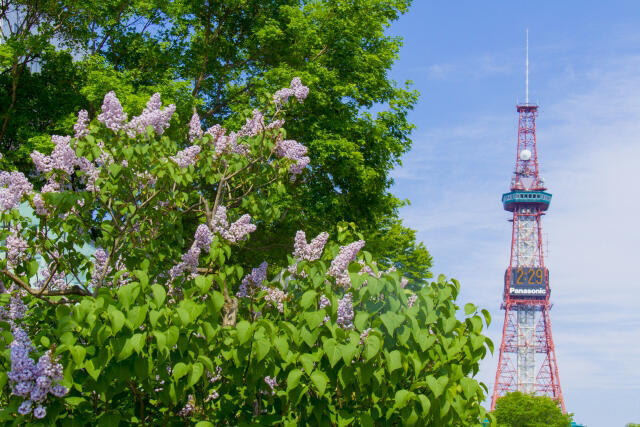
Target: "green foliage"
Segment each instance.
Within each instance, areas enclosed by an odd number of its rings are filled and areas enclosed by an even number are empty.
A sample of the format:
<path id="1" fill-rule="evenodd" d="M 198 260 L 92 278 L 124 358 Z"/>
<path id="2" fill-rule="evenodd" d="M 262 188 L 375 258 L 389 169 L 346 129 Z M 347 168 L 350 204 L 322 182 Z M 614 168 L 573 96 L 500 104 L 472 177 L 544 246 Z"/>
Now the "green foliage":
<path id="1" fill-rule="evenodd" d="M 335 223 L 354 223 L 372 245 L 371 251 L 387 265 L 396 265 L 415 286 L 424 284 L 419 273 L 432 267 L 426 248 L 416 241 L 414 232 L 401 224 L 397 209 L 403 204 L 389 192 L 392 182 L 390 171 L 410 149 L 412 125 L 406 119 L 417 100 L 417 93 L 389 79 L 388 73 L 397 57 L 402 40 L 385 35 L 385 29 L 410 7 L 411 0 L 368 0 L 341 2 L 330 0 L 217 0 L 205 2 L 107 1 L 84 0 L 71 4 L 8 0 L 8 9 L 0 10 L 0 19 L 7 20 L 12 8 L 20 8 L 29 19 L 29 31 L 11 33 L 0 53 L 0 67 L 10 71 L 0 74 L 0 146 L 5 158 L 0 161 L 1 168 L 32 172 L 29 154 L 35 149 L 46 153 L 50 134 L 70 134 L 76 111 L 84 107 L 94 118 L 105 93 L 114 89 L 126 107 L 137 114 L 150 94 L 159 91 L 165 99 L 178 105 L 178 121 L 185 122 L 195 105 L 207 126 L 219 123 L 236 129 L 244 121 L 247 111 L 265 103 L 273 91 L 288 84 L 293 76 L 300 76 L 312 90 L 306 102 L 287 113 L 287 136 L 308 146 L 312 166 L 303 182 L 274 203 L 280 215 L 263 227 L 246 248 L 235 255 L 244 263 L 253 263 L 264 248 L 269 248 L 268 261 L 284 266 L 291 236 L 303 223 L 310 235 L 325 230 L 335 233 Z"/>
<path id="2" fill-rule="evenodd" d="M 57 169 L 46 176 L 61 182 L 63 191 L 43 194 L 48 213 L 37 215 L 39 222 L 29 221 L 15 210 L 3 212 L 0 241 L 6 242 L 12 226 L 22 223 L 20 235 L 29 244 L 23 258 L 13 268 L 0 256 L 0 279 L 29 292 L 27 316 L 21 322 L 40 354 L 50 348 L 64 367 L 64 384 L 70 390 L 66 398 L 50 400 L 42 425 L 120 425 L 196 423 L 200 425 L 478 425 L 487 415 L 481 405 L 488 388 L 473 378 L 492 343 L 481 333 L 489 320 L 469 304 L 463 316 L 455 303 L 461 287 L 443 276 L 421 287 L 403 288 L 399 271 L 382 271 L 369 252 L 363 252 L 349 267 L 350 286 L 342 287 L 328 271 L 341 246 L 358 238 L 352 225 L 337 225 L 337 241 L 327 243 L 320 260 L 289 260 L 296 268 L 271 267 L 266 282 L 246 283 L 249 266 L 235 261 L 235 253 L 252 243 L 253 236 L 234 245 L 217 233 L 200 255 L 198 269 L 171 280 L 169 272 L 193 244 L 196 225 L 210 223 L 217 206 L 226 206 L 230 221 L 247 212 L 259 226 L 281 216 L 277 202 L 293 188 L 289 174 L 291 160 L 274 156 L 275 145 L 283 136 L 284 130 L 265 130 L 255 136 L 239 138 L 249 154 L 217 153 L 210 134 L 192 141 L 201 149 L 194 164 L 181 169 L 171 158 L 187 141 L 169 137 L 186 133 L 184 129 L 173 129 L 158 137 L 151 128 L 134 139 L 93 122 L 90 135 L 71 142 L 77 154 L 97 163 L 96 192 L 86 187 L 88 176 L 78 170 L 70 176 Z M 7 426 L 37 422 L 31 416 L 18 416 L 16 411 L 21 399 L 13 394 L 5 376 L 11 365 L 9 346 L 12 340 L 7 323 L 1 323 L 0 380 L 0 417 Z M 57 289 L 49 282 L 41 288 L 32 287 L 40 277 L 31 262 L 39 257 L 52 269 L 74 280 L 76 285 Z M 105 268 L 79 250 L 86 242 L 109 250 Z M 339 322 L 339 307 L 348 292 L 352 297 L 353 326 Z M 244 276 L 247 297 L 234 297 L 241 287 Z M 10 295 L 1 294 L 0 305 L 7 306 Z M 319 308 L 323 294 L 331 304 Z M 294 237 L 286 236 L 289 252 Z M 272 109 L 268 112 L 277 117 L 281 111 Z M 267 250 L 255 255 L 267 258 Z M 273 389 L 266 380 L 275 378 Z M 36 208 L 32 194 L 28 201 Z"/>
<path id="3" fill-rule="evenodd" d="M 498 426 L 523 427 L 541 427 L 545 426 L 564 427 L 568 427 L 571 425 L 573 414 L 563 414 L 557 403 L 547 396 L 536 396 L 524 394 L 520 392 L 512 392 L 505 395 L 497 400 L 495 409 L 493 412 Z"/>

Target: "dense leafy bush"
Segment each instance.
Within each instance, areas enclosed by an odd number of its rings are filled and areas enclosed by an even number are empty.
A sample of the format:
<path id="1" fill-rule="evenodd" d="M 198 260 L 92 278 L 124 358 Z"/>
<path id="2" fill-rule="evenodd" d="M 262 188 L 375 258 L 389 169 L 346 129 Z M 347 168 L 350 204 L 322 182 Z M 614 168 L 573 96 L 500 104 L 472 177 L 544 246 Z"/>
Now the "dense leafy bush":
<path id="1" fill-rule="evenodd" d="M 16 425 L 30 423 L 73 425 L 183 424 L 187 421 L 204 425 L 390 424 L 475 425 L 486 416 L 481 404 L 487 388 L 472 378 L 491 343 L 481 332 L 490 315 L 468 303 L 463 320 L 457 319 L 459 284 L 442 278 L 424 287 L 411 286 L 397 271 L 379 269 L 352 226 L 341 224 L 335 243 L 323 232 L 308 243 L 302 230 L 290 238 L 293 249 L 288 268 L 269 270 L 268 265 L 242 266 L 233 254 L 246 243 L 253 231 L 282 215 L 275 202 L 302 178 L 308 162 L 305 146 L 286 138 L 281 113 L 288 102 L 302 101 L 309 90 L 296 78 L 289 87 L 277 92 L 266 112 L 253 111 L 240 131 L 228 133 L 217 125 L 204 132 L 195 113 L 189 127 L 189 141 L 175 141 L 164 135 L 174 111 L 154 94 L 141 114 L 128 121 L 114 93 L 108 93 L 96 121 L 90 124 L 86 113 L 80 112 L 74 138 L 53 136 L 55 147 L 49 155 L 34 152 L 31 157 L 46 183 L 37 193 L 20 172 L 0 174 L 1 249 L 0 278 L 7 290 L 0 295 L 2 336 L 0 356 L 1 420 Z M 18 206 L 26 199 L 35 213 L 32 220 Z"/>

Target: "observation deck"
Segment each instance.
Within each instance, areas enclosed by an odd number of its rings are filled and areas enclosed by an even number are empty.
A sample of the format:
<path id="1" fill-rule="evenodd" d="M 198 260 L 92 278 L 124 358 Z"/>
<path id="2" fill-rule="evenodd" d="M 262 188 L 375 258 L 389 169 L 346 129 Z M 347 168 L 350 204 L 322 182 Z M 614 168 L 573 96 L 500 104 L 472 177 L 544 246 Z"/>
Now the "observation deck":
<path id="1" fill-rule="evenodd" d="M 549 193 L 542 191 L 528 191 L 516 190 L 502 195 L 502 202 L 505 210 L 512 212 L 519 206 L 528 205 L 537 207 L 542 211 L 546 211 L 549 207 L 552 195 Z"/>

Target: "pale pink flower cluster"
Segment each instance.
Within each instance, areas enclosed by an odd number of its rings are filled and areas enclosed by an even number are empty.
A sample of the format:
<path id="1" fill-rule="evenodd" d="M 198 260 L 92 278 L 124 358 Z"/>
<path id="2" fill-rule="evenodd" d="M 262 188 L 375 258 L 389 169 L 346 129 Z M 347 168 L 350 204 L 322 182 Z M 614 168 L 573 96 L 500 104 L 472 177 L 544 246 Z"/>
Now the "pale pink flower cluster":
<path id="1" fill-rule="evenodd" d="M 48 266 L 40 270 L 41 279 L 37 281 L 35 288 L 42 289 L 48 280 L 49 283 L 48 288 L 51 289 L 63 290 L 69 288 L 66 279 L 65 274 L 61 272 L 56 272 L 50 279 L 51 273 L 50 266 Z"/>
<path id="2" fill-rule="evenodd" d="M 373 328 L 367 328 L 361 333 L 360 338 L 359 344 L 362 345 L 366 342 L 365 341 L 369 334 L 372 329 Z"/>
<path id="3" fill-rule="evenodd" d="M 116 96 L 114 91 L 110 91 L 104 96 L 102 107 L 102 113 L 98 116 L 98 120 L 108 128 L 115 132 L 117 132 L 123 128 L 127 119 L 127 115 L 123 110 L 122 106 Z"/>
<path id="4" fill-rule="evenodd" d="M 87 110 L 80 110 L 78 114 L 78 118 L 76 124 L 74 125 L 75 137 L 77 140 L 89 134 L 88 126 L 89 122 L 89 118 Z"/>
<path id="5" fill-rule="evenodd" d="M 108 259 L 108 255 L 106 251 L 102 248 L 98 248 L 94 254 L 95 261 L 94 262 L 94 266 L 90 283 L 92 287 L 99 287 L 104 279 L 111 271 L 111 267 L 107 265 Z"/>
<path id="6" fill-rule="evenodd" d="M 322 295 L 321 296 L 319 302 L 319 309 L 322 309 L 326 307 L 331 305 L 330 301 L 324 294 Z"/>
<path id="7" fill-rule="evenodd" d="M 266 288 L 267 293 L 264 298 L 267 303 L 277 308 L 280 313 L 284 313 L 284 308 L 283 304 L 287 297 L 286 293 L 279 289 L 274 287 Z"/>
<path id="8" fill-rule="evenodd" d="M 169 125 L 170 120 L 176 109 L 175 105 L 171 104 L 162 109 L 161 108 L 160 93 L 156 93 L 151 96 L 140 116 L 134 117 L 125 127 L 130 138 L 134 138 L 138 135 L 145 134 L 147 126 L 152 126 L 157 135 L 162 135 Z"/>
<path id="9" fill-rule="evenodd" d="M 176 163 L 180 168 L 185 168 L 196 163 L 196 156 L 200 153 L 201 149 L 199 145 L 193 145 L 177 153 L 176 156 L 171 156 L 170 159 Z"/>
<path id="10" fill-rule="evenodd" d="M 338 255 L 334 259 L 331 264 L 327 274 L 335 278 L 337 283 L 345 288 L 349 288 L 351 284 L 348 269 L 347 270 L 349 264 L 356 259 L 358 253 L 366 243 L 362 240 L 360 240 L 341 247 Z"/>
<path id="11" fill-rule="evenodd" d="M 269 387 L 270 387 L 272 395 L 276 394 L 275 393 L 275 388 L 278 387 L 278 384 L 275 377 L 271 378 L 270 376 L 266 376 L 264 380 Z"/>
<path id="12" fill-rule="evenodd" d="M 409 297 L 408 300 L 407 304 L 410 309 L 413 305 L 414 305 L 418 298 L 418 296 L 414 294 Z"/>
<path id="13" fill-rule="evenodd" d="M 336 323 L 344 329 L 352 329 L 354 325 L 353 324 L 354 313 L 351 293 L 346 293 L 343 298 L 339 300 L 338 305 L 337 314 L 337 318 Z"/>
<path id="14" fill-rule="evenodd" d="M 289 88 L 284 88 L 279 90 L 273 95 L 273 99 L 276 104 L 279 105 L 286 103 L 291 96 L 293 96 L 301 103 L 305 100 L 309 93 L 309 88 L 303 85 L 302 85 L 300 77 L 294 77 L 291 82 Z"/>
<path id="15" fill-rule="evenodd" d="M 243 279 L 238 291 L 235 295 L 241 298 L 246 298 L 253 294 L 257 288 L 263 289 L 265 288 L 262 283 L 266 280 L 267 270 L 268 265 L 267 262 L 263 262 L 259 267 L 252 269 L 251 273 L 246 275 Z"/>
<path id="16" fill-rule="evenodd" d="M 226 129 L 217 124 L 207 130 L 205 134 L 211 135 L 213 140 L 215 150 L 215 154 L 214 158 L 222 155 L 223 154 L 233 153 L 237 154 L 246 155 L 249 153 L 249 147 L 245 144 L 237 142 L 240 135 L 235 132 L 232 132 L 228 135 L 226 135 Z"/>
<path id="17" fill-rule="evenodd" d="M 189 139 L 191 143 L 195 138 L 200 138 L 203 136 L 203 132 L 201 126 L 199 115 L 195 112 L 194 113 L 190 121 Z"/>
<path id="18" fill-rule="evenodd" d="M 283 158 L 287 158 L 296 161 L 290 166 L 289 171 L 292 175 L 290 180 L 295 181 L 297 175 L 301 173 L 305 167 L 310 163 L 310 159 L 307 155 L 307 148 L 303 145 L 294 140 L 282 140 L 277 143 L 276 148 L 276 155 Z"/>
<path id="19" fill-rule="evenodd" d="M 215 232 L 219 233 L 222 237 L 231 242 L 234 243 L 244 240 L 248 234 L 256 230 L 256 226 L 250 223 L 251 217 L 247 214 L 242 215 L 237 221 L 229 225 L 227 217 L 226 207 L 222 206 L 219 206 L 212 220 L 211 229 Z"/>
<path id="20" fill-rule="evenodd" d="M 0 210 L 10 210 L 16 208 L 20 203 L 24 195 L 29 193 L 33 190 L 33 186 L 22 173 L 16 171 L 12 172 L 0 171 Z"/>

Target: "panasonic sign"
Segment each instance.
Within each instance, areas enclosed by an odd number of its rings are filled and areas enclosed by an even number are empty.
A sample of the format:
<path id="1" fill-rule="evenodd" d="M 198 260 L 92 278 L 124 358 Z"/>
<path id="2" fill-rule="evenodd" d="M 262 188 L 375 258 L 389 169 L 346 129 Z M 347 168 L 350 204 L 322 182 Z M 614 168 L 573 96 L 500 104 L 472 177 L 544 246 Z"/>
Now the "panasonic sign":
<path id="1" fill-rule="evenodd" d="M 535 289 L 512 288 L 514 287 L 510 288 L 510 294 L 513 295 L 531 296 L 546 295 L 546 289 L 539 289 L 541 288 Z"/>

